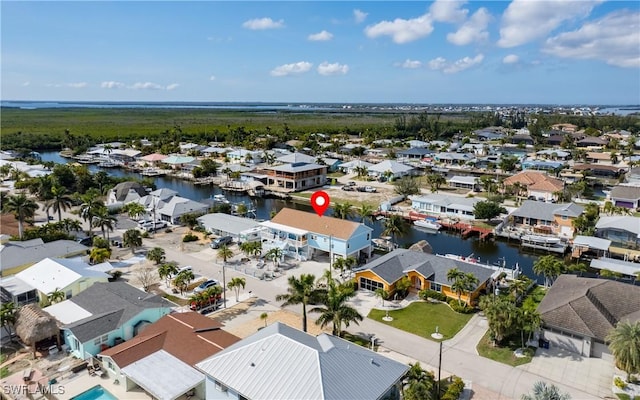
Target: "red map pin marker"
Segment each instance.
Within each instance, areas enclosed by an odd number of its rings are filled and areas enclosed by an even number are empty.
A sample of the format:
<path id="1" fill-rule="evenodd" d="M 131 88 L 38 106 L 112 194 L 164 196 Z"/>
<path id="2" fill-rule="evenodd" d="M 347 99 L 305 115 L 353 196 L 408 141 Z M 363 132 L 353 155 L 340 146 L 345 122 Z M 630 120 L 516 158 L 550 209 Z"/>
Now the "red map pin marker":
<path id="1" fill-rule="evenodd" d="M 318 191 L 313 193 L 311 197 L 311 205 L 319 216 L 323 216 L 323 215 L 329 206 L 330 202 L 330 197 L 326 192 L 322 191 Z"/>

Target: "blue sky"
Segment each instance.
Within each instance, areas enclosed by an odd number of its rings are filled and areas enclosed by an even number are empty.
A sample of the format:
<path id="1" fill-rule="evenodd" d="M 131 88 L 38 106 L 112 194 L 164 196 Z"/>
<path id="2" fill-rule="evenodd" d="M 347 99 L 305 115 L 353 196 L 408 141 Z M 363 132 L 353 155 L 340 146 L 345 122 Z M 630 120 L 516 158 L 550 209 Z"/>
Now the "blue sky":
<path id="1" fill-rule="evenodd" d="M 3 100 L 333 102 L 480 103 L 611 104 L 640 104 L 640 1 L 506 1 L 364 2 L 310 1 L 302 2 L 23 2 L 1 1 L 1 87 Z"/>

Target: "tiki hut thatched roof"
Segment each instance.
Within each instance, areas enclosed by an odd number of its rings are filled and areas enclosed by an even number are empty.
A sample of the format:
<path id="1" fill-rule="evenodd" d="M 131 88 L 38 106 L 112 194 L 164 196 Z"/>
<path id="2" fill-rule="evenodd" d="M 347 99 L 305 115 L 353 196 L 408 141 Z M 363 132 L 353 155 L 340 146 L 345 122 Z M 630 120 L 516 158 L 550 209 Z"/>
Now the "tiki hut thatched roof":
<path id="1" fill-rule="evenodd" d="M 39 341 L 50 338 L 59 334 L 59 328 L 55 319 L 51 315 L 44 311 L 36 304 L 29 304 L 20 308 L 17 315 L 17 321 L 15 325 L 16 333 L 25 344 L 33 346 Z"/>
<path id="2" fill-rule="evenodd" d="M 429 254 L 433 254 L 433 250 L 431 245 L 425 240 L 420 240 L 420 241 L 416 243 L 409 247 L 409 250 L 416 251 L 420 251 Z"/>

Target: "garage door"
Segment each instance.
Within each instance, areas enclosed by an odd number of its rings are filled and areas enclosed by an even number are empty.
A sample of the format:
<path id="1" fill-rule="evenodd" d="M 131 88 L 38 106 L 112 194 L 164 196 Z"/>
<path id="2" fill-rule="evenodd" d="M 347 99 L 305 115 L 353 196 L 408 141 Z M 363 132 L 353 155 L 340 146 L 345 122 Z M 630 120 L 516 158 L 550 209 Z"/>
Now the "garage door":
<path id="1" fill-rule="evenodd" d="M 593 345 L 593 349 L 592 356 L 595 357 L 605 359 L 603 360 L 613 361 L 613 355 L 612 355 L 608 346 L 602 343 L 594 342 Z"/>
<path id="2" fill-rule="evenodd" d="M 549 341 L 552 347 L 559 348 L 575 353 L 580 354 L 584 356 L 590 356 L 590 349 L 585 346 L 581 338 L 576 338 L 553 332 L 546 330 L 544 332 L 544 338 Z"/>

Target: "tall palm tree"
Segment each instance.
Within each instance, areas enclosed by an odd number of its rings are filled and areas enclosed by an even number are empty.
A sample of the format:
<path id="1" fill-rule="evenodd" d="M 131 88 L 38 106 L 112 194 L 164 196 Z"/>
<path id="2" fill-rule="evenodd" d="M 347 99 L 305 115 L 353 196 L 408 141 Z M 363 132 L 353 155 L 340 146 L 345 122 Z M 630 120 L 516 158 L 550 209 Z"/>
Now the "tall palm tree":
<path id="1" fill-rule="evenodd" d="M 169 278 L 170 278 L 178 272 L 178 268 L 176 264 L 172 263 L 164 263 L 158 267 L 158 274 L 160 278 L 161 279 L 165 279 L 165 283 L 169 286 Z"/>
<path id="2" fill-rule="evenodd" d="M 552 285 L 554 280 L 563 272 L 564 268 L 564 263 L 553 255 L 548 255 L 541 257 L 534 263 L 533 268 L 533 272 L 539 275 L 544 276 L 545 280 L 545 286 L 549 286 Z"/>
<path id="3" fill-rule="evenodd" d="M 217 252 L 217 257 L 223 260 L 222 268 L 223 282 L 222 292 L 223 296 L 223 304 L 226 309 L 226 264 L 228 259 L 234 256 L 233 250 L 229 249 L 227 245 L 221 245 Z"/>
<path id="4" fill-rule="evenodd" d="M 311 274 L 301 274 L 299 278 L 291 275 L 288 279 L 288 288 L 286 294 L 280 294 L 276 296 L 276 301 L 283 301 L 282 306 L 286 306 L 302 304 L 302 315 L 303 319 L 302 323 L 304 332 L 307 332 L 307 312 L 306 308 L 308 304 L 317 302 L 322 296 L 322 290 L 318 288 L 315 281 L 316 277 Z"/>
<path id="5" fill-rule="evenodd" d="M 123 210 L 132 219 L 137 219 L 144 214 L 145 214 L 146 210 L 144 206 L 144 205 L 141 204 L 136 202 L 131 202 L 124 205 Z"/>
<path id="6" fill-rule="evenodd" d="M 562 393 L 558 387 L 552 384 L 548 385 L 547 383 L 540 381 L 534 382 L 533 390 L 532 394 L 526 394 L 522 395 L 521 400 L 570 400 L 571 396 L 566 393 Z"/>
<path id="7" fill-rule="evenodd" d="M 277 247 L 275 247 L 271 249 L 265 254 L 265 258 L 272 260 L 272 261 L 274 265 L 274 269 L 278 267 L 279 263 L 279 260 L 282 258 L 283 254 L 283 250 Z"/>
<path id="8" fill-rule="evenodd" d="M 135 253 L 135 248 L 142 246 L 142 237 L 140 231 L 137 229 L 128 229 L 123 235 L 123 243 L 125 247 L 130 247 L 132 252 Z"/>
<path id="9" fill-rule="evenodd" d="M 71 208 L 73 202 L 71 197 L 66 187 L 60 185 L 56 185 L 51 188 L 51 193 L 52 197 L 47 203 L 47 211 L 52 208 L 54 212 L 58 214 L 58 221 L 62 221 L 61 215 L 62 211 L 66 211 Z"/>
<path id="10" fill-rule="evenodd" d="M 353 307 L 347 304 L 347 301 L 356 295 L 353 284 L 349 282 L 343 284 L 339 284 L 330 280 L 328 288 L 322 299 L 323 306 L 315 307 L 309 311 L 320 313 L 320 317 L 316 320 L 316 324 L 323 328 L 329 324 L 327 323 L 332 323 L 332 334 L 338 336 L 342 336 L 342 325 L 348 328 L 351 322 L 358 324 L 363 320 L 363 316 Z"/>
<path id="11" fill-rule="evenodd" d="M 240 289 L 244 289 L 246 285 L 246 279 L 241 277 L 235 277 L 231 279 L 231 280 L 227 285 L 228 288 L 233 290 L 235 291 L 236 301 L 237 303 L 239 300 L 239 293 Z"/>
<path id="12" fill-rule="evenodd" d="M 114 227 L 117 221 L 117 218 L 109 214 L 108 207 L 104 206 L 97 209 L 91 221 L 91 226 L 100 228 L 104 239 L 108 240 L 108 232 L 114 230 Z"/>
<path id="13" fill-rule="evenodd" d="M 409 228 L 407 223 L 401 215 L 393 214 L 395 215 L 391 215 L 385 220 L 384 225 L 383 235 L 387 235 L 392 237 L 394 245 L 398 236 L 403 236 L 407 234 Z"/>
<path id="14" fill-rule="evenodd" d="M 605 339 L 609 342 L 609 346 L 615 358 L 618 367 L 627 373 L 627 381 L 630 381 L 631 374 L 636 373 L 640 373 L 640 321 L 631 322 L 630 320 L 619 321 L 614 330 L 613 329 Z"/>
<path id="15" fill-rule="evenodd" d="M 21 240 L 23 237 L 23 225 L 24 221 L 33 217 L 38 207 L 37 203 L 33 200 L 27 197 L 25 194 L 21 193 L 21 194 L 10 196 L 6 199 L 3 205 L 3 211 L 9 213 L 13 213 L 18 222 L 19 234 Z"/>
<path id="16" fill-rule="evenodd" d="M 94 217 L 100 208 L 104 207 L 104 203 L 98 198 L 96 194 L 92 192 L 89 192 L 81 197 L 82 203 L 80 207 L 80 211 L 79 215 L 84 221 L 88 221 L 90 225 L 89 230 L 89 235 L 92 236 L 92 230 L 93 226 L 92 222 Z"/>
<path id="17" fill-rule="evenodd" d="M 15 303 L 11 302 L 4 302 L 0 307 L 0 324 L 7 332 L 10 339 L 12 336 L 12 329 L 17 320 L 17 309 Z"/>
<path id="18" fill-rule="evenodd" d="M 335 203 L 333 207 L 333 217 L 341 219 L 347 219 L 353 215 L 352 204 L 348 202 L 343 202 L 345 203 Z"/>
<path id="19" fill-rule="evenodd" d="M 78 232 L 82 230 L 82 224 L 80 220 L 74 219 L 66 218 L 61 221 L 65 231 L 69 234 L 72 230 Z"/>
<path id="20" fill-rule="evenodd" d="M 360 207 L 358 208 L 357 212 L 360 217 L 363 224 L 366 224 L 367 222 L 371 222 L 373 221 L 373 217 L 374 207 L 367 203 L 362 203 Z"/>
<path id="21" fill-rule="evenodd" d="M 461 295 L 466 292 L 472 291 L 478 283 L 478 279 L 473 274 L 469 273 L 465 273 L 457 269 L 458 268 L 453 268 L 447 272 L 447 279 L 453 282 L 451 285 L 451 289 L 457 294 L 458 304 L 461 305 Z"/>

